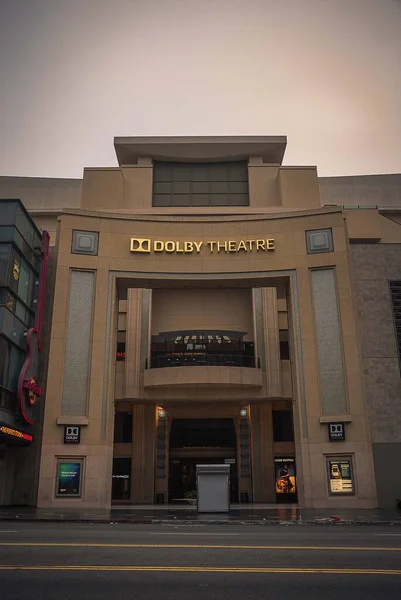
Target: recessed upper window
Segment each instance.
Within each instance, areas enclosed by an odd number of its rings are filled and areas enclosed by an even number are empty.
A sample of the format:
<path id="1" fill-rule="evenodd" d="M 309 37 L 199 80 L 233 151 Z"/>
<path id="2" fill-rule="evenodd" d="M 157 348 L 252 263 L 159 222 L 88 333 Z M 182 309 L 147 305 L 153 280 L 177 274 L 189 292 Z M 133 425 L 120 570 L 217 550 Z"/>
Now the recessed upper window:
<path id="1" fill-rule="evenodd" d="M 249 206 L 248 179 L 248 167 L 246 161 L 234 161 L 236 162 L 212 163 L 184 163 L 154 162 L 153 169 L 153 206 L 160 207 L 218 206 Z"/>

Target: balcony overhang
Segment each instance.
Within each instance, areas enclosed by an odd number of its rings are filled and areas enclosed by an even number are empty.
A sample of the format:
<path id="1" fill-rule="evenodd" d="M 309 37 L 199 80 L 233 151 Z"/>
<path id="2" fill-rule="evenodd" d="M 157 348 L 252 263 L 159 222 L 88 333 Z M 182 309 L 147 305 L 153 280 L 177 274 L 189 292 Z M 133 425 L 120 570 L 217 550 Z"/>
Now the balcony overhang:
<path id="1" fill-rule="evenodd" d="M 260 388 L 263 384 L 263 374 L 262 369 L 246 367 L 224 366 L 182 366 L 178 367 L 171 367 L 148 369 L 144 371 L 144 388 L 175 387 L 237 387 Z"/>
<path id="2" fill-rule="evenodd" d="M 247 160 L 252 157 L 261 157 L 264 163 L 269 164 L 281 165 L 285 152 L 287 141 L 286 136 L 201 136 L 197 137 L 114 137 L 114 144 L 119 166 L 137 164 L 139 157 L 149 157 L 154 160 L 185 162 L 218 162 L 238 160 Z"/>

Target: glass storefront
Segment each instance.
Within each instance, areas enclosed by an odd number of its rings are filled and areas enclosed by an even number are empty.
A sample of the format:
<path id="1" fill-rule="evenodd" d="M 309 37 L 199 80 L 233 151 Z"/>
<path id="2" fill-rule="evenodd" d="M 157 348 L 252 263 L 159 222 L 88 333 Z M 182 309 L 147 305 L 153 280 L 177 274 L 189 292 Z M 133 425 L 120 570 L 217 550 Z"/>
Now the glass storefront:
<path id="1" fill-rule="evenodd" d="M 41 236 L 35 225 L 18 201 L 0 201 L 0 384 L 0 408 L 18 414 L 17 390 L 18 380 L 27 352 L 27 332 L 34 324 L 40 267 Z"/>
<path id="2" fill-rule="evenodd" d="M 112 500 L 124 500 L 129 501 L 131 496 L 131 458 L 127 457 L 115 457 L 113 460 L 112 489 Z"/>

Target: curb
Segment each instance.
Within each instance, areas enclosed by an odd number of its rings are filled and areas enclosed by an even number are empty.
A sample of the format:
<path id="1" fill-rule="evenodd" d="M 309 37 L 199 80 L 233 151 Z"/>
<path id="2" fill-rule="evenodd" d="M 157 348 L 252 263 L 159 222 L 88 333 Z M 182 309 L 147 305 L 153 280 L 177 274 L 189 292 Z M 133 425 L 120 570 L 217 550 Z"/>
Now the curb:
<path id="1" fill-rule="evenodd" d="M 5 518 L 0 516 L 0 522 L 25 522 L 56 523 L 105 524 L 116 525 L 121 524 L 144 525 L 219 525 L 234 526 L 238 525 L 269 526 L 354 526 L 401 526 L 401 520 L 393 521 L 360 521 L 325 518 L 313 520 L 281 521 L 265 519 L 259 520 L 214 520 L 200 519 L 196 520 L 192 519 L 156 519 L 152 518 L 144 519 L 106 519 L 54 518 L 37 518 L 33 519 L 28 517 L 7 517 Z"/>

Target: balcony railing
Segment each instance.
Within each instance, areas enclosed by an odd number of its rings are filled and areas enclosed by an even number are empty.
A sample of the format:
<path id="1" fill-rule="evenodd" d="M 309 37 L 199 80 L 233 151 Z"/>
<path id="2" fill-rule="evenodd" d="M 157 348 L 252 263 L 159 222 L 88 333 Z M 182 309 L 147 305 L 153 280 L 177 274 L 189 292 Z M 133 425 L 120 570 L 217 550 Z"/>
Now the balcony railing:
<path id="1" fill-rule="evenodd" d="M 238 354 L 204 354 L 206 353 L 194 354 L 192 351 L 187 353 L 183 352 L 176 355 L 167 354 L 154 357 L 146 360 L 146 369 L 173 367 L 188 366 L 220 366 L 235 367 L 260 368 L 260 357 L 249 356 Z"/>

